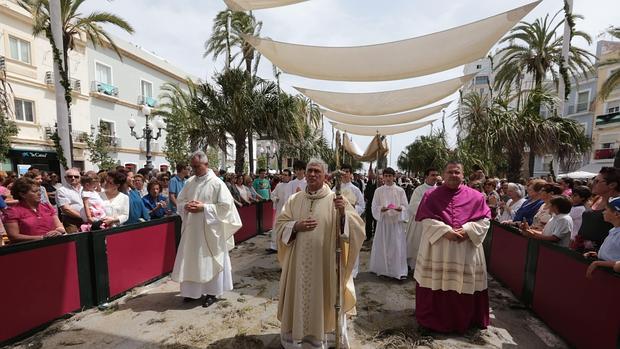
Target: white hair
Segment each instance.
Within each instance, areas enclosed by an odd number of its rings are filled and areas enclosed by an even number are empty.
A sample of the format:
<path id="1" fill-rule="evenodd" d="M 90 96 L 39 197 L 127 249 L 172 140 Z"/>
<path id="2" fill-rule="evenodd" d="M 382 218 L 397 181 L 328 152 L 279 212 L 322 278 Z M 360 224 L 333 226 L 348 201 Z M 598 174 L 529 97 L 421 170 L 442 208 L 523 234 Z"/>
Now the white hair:
<path id="1" fill-rule="evenodd" d="M 208 158 L 205 152 L 198 150 L 200 151 L 196 151 L 191 155 L 190 159 L 198 158 L 201 163 L 209 164 L 208 163 Z"/>
<path id="2" fill-rule="evenodd" d="M 520 198 L 523 198 L 525 195 L 525 190 L 521 184 L 515 183 L 510 182 L 510 183 L 507 184 L 507 187 L 515 191 Z"/>
<path id="3" fill-rule="evenodd" d="M 328 166 L 323 160 L 316 158 L 312 158 L 312 160 L 311 158 L 307 164 L 306 169 L 306 170 L 311 166 L 320 166 L 323 170 L 324 174 L 328 172 Z"/>

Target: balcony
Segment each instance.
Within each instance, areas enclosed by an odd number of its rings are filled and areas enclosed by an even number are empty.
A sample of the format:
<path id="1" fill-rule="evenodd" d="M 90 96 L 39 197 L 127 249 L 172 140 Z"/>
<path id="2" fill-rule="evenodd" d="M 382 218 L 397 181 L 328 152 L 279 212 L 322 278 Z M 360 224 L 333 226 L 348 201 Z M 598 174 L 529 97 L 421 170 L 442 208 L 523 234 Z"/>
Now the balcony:
<path id="1" fill-rule="evenodd" d="M 604 148 L 606 149 L 596 149 L 594 155 L 594 159 L 597 160 L 613 159 L 618 149 L 608 148 Z"/>
<path id="2" fill-rule="evenodd" d="M 597 116 L 596 119 L 596 126 L 605 126 L 616 123 L 618 124 L 613 126 L 620 126 L 620 112 L 613 112 L 615 113 L 610 113 L 602 115 Z"/>
<path id="3" fill-rule="evenodd" d="M 139 96 L 138 99 L 138 105 L 146 105 L 152 108 L 154 108 L 157 104 L 157 100 L 151 97 L 145 96 Z"/>
<path id="4" fill-rule="evenodd" d="M 80 79 L 70 78 L 70 82 L 71 88 L 74 92 L 81 93 L 81 83 Z M 54 75 L 53 71 L 46 71 L 45 76 L 45 82 L 48 86 L 53 87 L 54 85 Z"/>
<path id="5" fill-rule="evenodd" d="M 118 97 L 119 89 L 113 85 L 101 82 L 95 81 L 92 82 L 91 91 L 93 92 L 105 95 L 114 97 Z"/>
<path id="6" fill-rule="evenodd" d="M 88 138 L 88 133 L 83 131 L 77 131 L 73 130 L 71 133 L 73 141 L 73 142 L 77 142 L 84 143 Z"/>
<path id="7" fill-rule="evenodd" d="M 5 58 L 4 56 L 0 56 L 0 71 L 6 71 L 6 63 Z"/>
<path id="8" fill-rule="evenodd" d="M 99 137 L 104 140 L 107 145 L 113 148 L 117 148 L 121 146 L 121 139 L 118 137 L 113 136 L 115 135 L 110 135 L 100 134 Z"/>

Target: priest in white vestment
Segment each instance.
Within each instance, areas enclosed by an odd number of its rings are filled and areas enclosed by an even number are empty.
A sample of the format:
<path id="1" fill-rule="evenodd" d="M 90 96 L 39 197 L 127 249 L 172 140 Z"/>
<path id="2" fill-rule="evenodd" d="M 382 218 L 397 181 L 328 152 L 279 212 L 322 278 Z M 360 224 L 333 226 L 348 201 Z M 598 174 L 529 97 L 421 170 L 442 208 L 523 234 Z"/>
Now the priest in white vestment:
<path id="1" fill-rule="evenodd" d="M 407 262 L 407 256 L 406 235 L 404 223 L 407 213 L 407 208 L 408 204 L 405 191 L 394 183 L 395 173 L 393 169 L 388 167 L 383 172 L 384 185 L 376 189 L 372 203 L 372 209 L 373 217 L 377 220 L 370 258 L 370 271 L 378 275 L 382 275 L 398 279 L 402 279 L 406 277 L 408 273 Z"/>
<path id="2" fill-rule="evenodd" d="M 341 166 L 342 175 L 341 176 L 341 195 L 346 198 L 348 202 L 352 205 L 357 213 L 361 217 L 364 212 L 366 205 L 363 195 L 360 189 L 352 183 L 352 175 L 353 170 L 351 166 L 347 164 Z M 354 279 L 357 277 L 359 270 L 359 255 L 355 262 L 354 268 L 352 274 Z M 335 187 L 331 190 L 335 192 Z"/>
<path id="3" fill-rule="evenodd" d="M 410 268 L 413 270 L 415 269 L 415 264 L 419 248 L 422 231 L 422 224 L 415 221 L 416 214 L 420 203 L 425 192 L 435 187 L 439 173 L 436 169 L 430 168 L 425 171 L 425 179 L 423 183 L 415 189 L 409 201 L 408 214 L 408 221 L 406 237 L 407 237 L 407 262 Z"/>
<path id="4" fill-rule="evenodd" d="M 282 212 L 284 205 L 288 199 L 292 194 L 290 189 L 290 185 L 291 171 L 287 169 L 284 169 L 281 174 L 281 180 L 276 186 L 271 194 L 271 199 L 275 205 L 274 209 L 275 219 Z M 270 247 L 267 252 L 274 253 L 277 251 L 277 237 L 274 229 L 272 229 L 271 234 L 271 238 Z"/>
<path id="5" fill-rule="evenodd" d="M 437 332 L 452 333 L 465 333 L 470 327 L 485 328 L 489 325 L 489 303 L 487 287 L 487 273 L 484 252 L 482 244 L 490 224 L 491 213 L 483 194 L 463 184 L 463 166 L 457 162 L 451 162 L 445 167 L 443 184 L 426 192 L 417 211 L 416 220 L 424 226 L 414 274 L 416 282 L 415 313 L 417 323 L 421 326 Z"/>
<path id="6" fill-rule="evenodd" d="M 335 345 L 334 331 L 337 325 L 334 306 L 336 301 L 336 239 L 340 238 L 342 242 L 340 291 L 342 296 L 341 325 L 341 348 L 349 348 L 346 327 L 346 314 L 354 314 L 356 299 L 352 273 L 354 264 L 365 238 L 363 221 L 345 198 L 336 196 L 324 182 L 327 166 L 322 160 L 312 159 L 307 166 L 307 190 L 292 195 L 285 205 L 283 211 L 278 217 L 275 228 L 277 232 L 279 246 L 278 259 L 282 268 L 279 292 L 278 318 L 281 322 L 281 344 L 286 349 L 316 348 L 326 349 Z M 338 224 L 344 227 L 344 233 L 339 233 Z"/>
<path id="7" fill-rule="evenodd" d="M 207 307 L 215 302 L 218 296 L 233 289 L 232 274 L 229 252 L 234 246 L 234 233 L 241 228 L 242 223 L 232 196 L 227 187 L 208 166 L 208 160 L 205 152 L 199 151 L 193 154 L 191 158 L 191 166 L 195 175 L 189 179 L 177 197 L 178 213 L 182 219 L 182 233 L 172 274 L 172 279 L 180 283 L 180 293 L 186 300 L 199 299 L 204 295 L 203 306 Z"/>

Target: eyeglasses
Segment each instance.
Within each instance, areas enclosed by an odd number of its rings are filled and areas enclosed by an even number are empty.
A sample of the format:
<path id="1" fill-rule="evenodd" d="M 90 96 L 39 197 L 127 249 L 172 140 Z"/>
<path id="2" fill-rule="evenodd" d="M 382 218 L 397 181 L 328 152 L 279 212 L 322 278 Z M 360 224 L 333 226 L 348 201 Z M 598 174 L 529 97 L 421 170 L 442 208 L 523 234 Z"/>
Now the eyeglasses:
<path id="1" fill-rule="evenodd" d="M 78 175 L 66 175 L 66 178 L 71 179 L 78 179 L 81 177 Z"/>

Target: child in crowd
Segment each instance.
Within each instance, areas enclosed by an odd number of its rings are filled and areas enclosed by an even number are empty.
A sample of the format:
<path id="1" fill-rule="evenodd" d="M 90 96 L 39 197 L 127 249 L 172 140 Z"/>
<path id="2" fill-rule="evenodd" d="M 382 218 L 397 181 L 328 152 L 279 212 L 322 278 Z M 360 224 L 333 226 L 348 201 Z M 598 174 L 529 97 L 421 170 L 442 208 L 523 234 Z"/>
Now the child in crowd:
<path id="1" fill-rule="evenodd" d="M 593 251 L 585 253 L 583 257 L 590 258 L 598 258 L 599 260 L 592 262 L 588 268 L 586 275 L 589 279 L 594 271 L 597 267 L 605 267 L 614 268 L 615 271 L 620 272 L 620 197 L 616 197 L 610 199 L 603 216 L 605 221 L 612 224 L 613 228 L 609 231 L 609 235 L 605 239 L 598 252 Z"/>
<path id="2" fill-rule="evenodd" d="M 103 201 L 100 195 L 96 190 L 99 179 L 91 176 L 81 176 L 81 184 L 83 188 L 82 194 L 83 206 L 82 213 L 81 211 L 82 218 L 86 223 L 81 225 L 81 231 L 84 232 L 96 230 L 105 229 L 105 224 L 101 221 L 107 216 L 103 205 Z"/>
<path id="3" fill-rule="evenodd" d="M 549 211 L 552 216 L 550 220 L 545 225 L 542 231 L 530 228 L 526 221 L 521 224 L 522 234 L 527 237 L 542 240 L 553 242 L 557 242 L 559 246 L 567 247 L 569 246 L 570 238 L 573 228 L 573 223 L 571 217 L 569 216 L 572 206 L 571 200 L 564 196 L 554 196 L 549 202 Z"/>
<path id="4" fill-rule="evenodd" d="M 573 206 L 569 214 L 573 221 L 573 229 L 571 235 L 571 243 L 570 247 L 574 249 L 576 247 L 575 243 L 574 243 L 582 223 L 582 214 L 587 210 L 586 204 L 591 196 L 592 194 L 590 189 L 586 186 L 573 187 L 572 191 L 571 198 Z"/>

